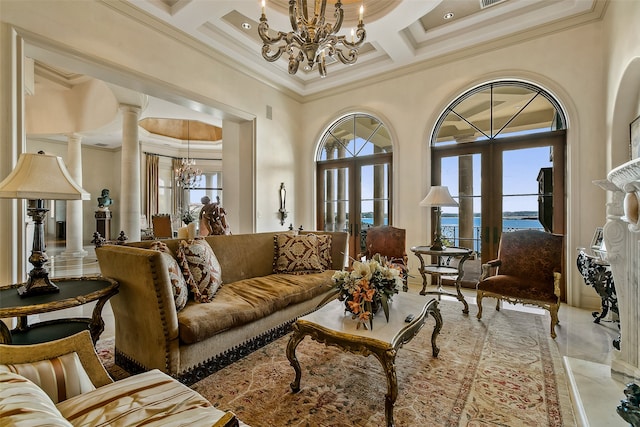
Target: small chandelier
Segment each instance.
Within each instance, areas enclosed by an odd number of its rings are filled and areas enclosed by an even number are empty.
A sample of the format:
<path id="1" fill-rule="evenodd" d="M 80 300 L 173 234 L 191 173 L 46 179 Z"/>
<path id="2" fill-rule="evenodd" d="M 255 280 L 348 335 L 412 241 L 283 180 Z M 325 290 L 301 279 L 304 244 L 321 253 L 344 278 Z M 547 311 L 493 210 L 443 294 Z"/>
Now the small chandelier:
<path id="1" fill-rule="evenodd" d="M 289 74 L 296 74 L 301 61 L 306 61 L 305 70 L 310 71 L 317 63 L 319 73 L 322 78 L 326 77 L 326 71 L 325 54 L 332 58 L 336 56 L 344 64 L 354 64 L 358 57 L 358 49 L 364 42 L 366 35 L 363 22 L 363 8 L 361 4 L 357 30 L 352 30 L 350 42 L 343 36 L 336 36 L 342 25 L 344 14 L 341 1 L 337 0 L 335 4 L 335 24 L 325 23 L 326 0 L 314 0 L 313 16 L 309 19 L 309 10 L 307 6 L 307 0 L 289 0 L 289 17 L 293 31 L 286 33 L 279 31 L 275 37 L 269 37 L 269 27 L 265 13 L 265 0 L 262 0 L 262 10 L 258 32 L 264 43 L 261 54 L 266 61 L 273 62 L 279 59 L 284 52 L 289 53 L 289 61 L 288 70 Z"/>
<path id="2" fill-rule="evenodd" d="M 195 159 L 190 159 L 190 121 L 187 119 L 187 157 L 182 159 L 179 167 L 174 170 L 177 187 L 185 189 L 192 188 L 198 186 L 201 180 L 202 170 L 196 168 L 196 164 Z"/>

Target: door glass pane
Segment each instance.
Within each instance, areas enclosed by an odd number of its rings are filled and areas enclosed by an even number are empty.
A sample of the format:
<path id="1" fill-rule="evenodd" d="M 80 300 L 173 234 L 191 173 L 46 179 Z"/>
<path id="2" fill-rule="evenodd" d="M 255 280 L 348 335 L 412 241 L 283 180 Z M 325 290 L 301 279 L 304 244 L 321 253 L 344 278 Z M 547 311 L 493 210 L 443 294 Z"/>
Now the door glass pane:
<path id="1" fill-rule="evenodd" d="M 546 224 L 550 230 L 552 223 L 552 195 L 553 187 L 551 178 L 552 174 L 551 146 L 505 151 L 503 153 L 502 214 L 502 231 L 510 231 L 521 229 L 544 229 Z"/>
<path id="2" fill-rule="evenodd" d="M 458 246 L 471 248 L 477 252 L 481 253 L 481 209 L 482 205 L 481 192 L 481 154 L 471 154 L 467 155 L 441 158 L 441 185 L 447 186 L 451 195 L 458 203 L 459 207 L 443 207 L 441 220 L 442 234 L 446 246 Z"/>
<path id="3" fill-rule="evenodd" d="M 365 247 L 366 230 L 372 226 L 389 225 L 389 208 L 390 204 L 389 195 L 389 164 L 379 164 L 361 166 L 360 173 L 361 180 L 360 185 L 360 194 L 361 192 L 360 205 L 361 220 L 360 227 L 360 238 L 361 250 L 364 251 Z"/>
<path id="4" fill-rule="evenodd" d="M 347 192 L 348 184 L 348 168 L 333 168 L 324 171 L 324 192 L 323 196 L 324 214 L 324 231 L 348 231 L 349 207 Z"/>

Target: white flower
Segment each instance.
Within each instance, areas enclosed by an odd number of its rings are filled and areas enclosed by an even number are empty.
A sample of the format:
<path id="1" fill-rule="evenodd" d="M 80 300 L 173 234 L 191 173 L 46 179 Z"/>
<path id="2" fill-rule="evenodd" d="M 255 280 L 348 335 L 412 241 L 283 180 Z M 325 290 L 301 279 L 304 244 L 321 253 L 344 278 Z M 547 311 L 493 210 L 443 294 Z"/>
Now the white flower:
<path id="1" fill-rule="evenodd" d="M 366 263 L 363 263 L 359 261 L 354 261 L 352 268 L 352 272 L 351 276 L 354 278 L 366 278 L 368 281 L 375 270 L 376 269 L 372 269 L 371 266 Z"/>

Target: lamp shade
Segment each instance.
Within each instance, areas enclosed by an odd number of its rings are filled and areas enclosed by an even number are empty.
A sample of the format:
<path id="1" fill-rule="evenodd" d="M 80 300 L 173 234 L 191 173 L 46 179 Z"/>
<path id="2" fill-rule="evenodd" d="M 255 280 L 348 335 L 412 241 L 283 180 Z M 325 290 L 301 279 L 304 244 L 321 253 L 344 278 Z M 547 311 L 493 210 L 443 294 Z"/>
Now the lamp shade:
<path id="1" fill-rule="evenodd" d="M 448 188 L 445 186 L 432 186 L 429 192 L 425 198 L 419 203 L 419 206 L 458 206 L 458 204 L 452 197 L 449 192 Z"/>
<path id="2" fill-rule="evenodd" d="M 71 176 L 61 158 L 56 156 L 42 153 L 22 153 L 19 158 L 15 168 L 0 184 L 0 198 L 37 200 L 35 199 L 54 200 L 86 200 L 90 199 L 90 194 L 80 187 Z"/>

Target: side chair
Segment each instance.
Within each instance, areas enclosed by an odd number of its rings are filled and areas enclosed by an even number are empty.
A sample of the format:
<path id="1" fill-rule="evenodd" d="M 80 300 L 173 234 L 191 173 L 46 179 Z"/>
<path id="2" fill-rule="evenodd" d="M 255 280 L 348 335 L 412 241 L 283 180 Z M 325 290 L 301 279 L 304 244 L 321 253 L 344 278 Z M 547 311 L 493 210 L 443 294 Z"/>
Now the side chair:
<path id="1" fill-rule="evenodd" d="M 403 287 L 403 291 L 407 292 L 408 288 L 407 280 L 408 278 L 408 257 L 406 251 L 406 230 L 390 226 L 375 226 L 367 229 L 364 252 L 359 254 L 359 258 L 364 257 L 370 260 L 375 254 L 379 254 L 387 259 L 391 263 L 398 267 L 402 270 Z"/>
<path id="2" fill-rule="evenodd" d="M 498 258 L 482 265 L 482 273 L 476 287 L 477 291 L 478 319 L 482 319 L 482 298 L 487 297 L 497 298 L 496 310 L 500 310 L 500 301 L 506 301 L 513 304 L 518 303 L 537 306 L 549 311 L 551 318 L 550 333 L 552 338 L 556 338 L 555 326 L 559 323 L 558 318 L 558 312 L 561 294 L 560 289 L 563 252 L 563 236 L 538 230 L 520 230 L 502 233 L 499 246 Z"/>
<path id="3" fill-rule="evenodd" d="M 172 223 L 170 214 L 153 214 L 152 217 L 152 225 L 154 237 L 157 239 L 162 239 L 173 238 L 173 234 Z"/>

